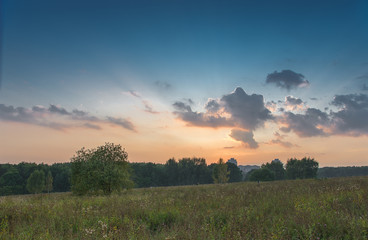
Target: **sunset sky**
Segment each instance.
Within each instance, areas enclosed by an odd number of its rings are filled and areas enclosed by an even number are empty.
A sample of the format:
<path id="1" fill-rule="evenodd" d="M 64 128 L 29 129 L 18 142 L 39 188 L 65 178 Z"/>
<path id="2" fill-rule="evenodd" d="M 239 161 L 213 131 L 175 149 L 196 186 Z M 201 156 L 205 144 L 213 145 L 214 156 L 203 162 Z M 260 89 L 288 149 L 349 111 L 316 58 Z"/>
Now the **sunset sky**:
<path id="1" fill-rule="evenodd" d="M 65 0 L 61 1 L 39 0 L 1 0 L 0 27 L 0 163 L 36 162 L 41 163 L 67 162 L 81 147 L 92 148 L 110 142 L 123 145 L 129 155 L 129 161 L 165 163 L 169 158 L 204 157 L 208 163 L 233 157 L 241 164 L 261 164 L 278 158 L 285 163 L 291 157 L 314 157 L 322 166 L 368 166 L 368 0 L 253 1 L 181 0 L 129 1 Z"/>

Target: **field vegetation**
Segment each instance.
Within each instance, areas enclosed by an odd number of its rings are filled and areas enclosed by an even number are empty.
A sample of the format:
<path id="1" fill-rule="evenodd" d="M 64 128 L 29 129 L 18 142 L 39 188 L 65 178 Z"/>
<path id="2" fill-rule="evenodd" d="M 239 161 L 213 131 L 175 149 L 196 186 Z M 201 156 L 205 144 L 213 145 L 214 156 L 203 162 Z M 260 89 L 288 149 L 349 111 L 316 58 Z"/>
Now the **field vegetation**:
<path id="1" fill-rule="evenodd" d="M 0 239 L 368 239 L 368 177 L 350 177 L 319 180 L 315 179 L 274 181 L 270 182 L 246 182 L 236 183 L 132 189 L 106 196 L 76 196 L 69 193 L 58 193 L 29 195 L 7 196 L 0 198 Z"/>

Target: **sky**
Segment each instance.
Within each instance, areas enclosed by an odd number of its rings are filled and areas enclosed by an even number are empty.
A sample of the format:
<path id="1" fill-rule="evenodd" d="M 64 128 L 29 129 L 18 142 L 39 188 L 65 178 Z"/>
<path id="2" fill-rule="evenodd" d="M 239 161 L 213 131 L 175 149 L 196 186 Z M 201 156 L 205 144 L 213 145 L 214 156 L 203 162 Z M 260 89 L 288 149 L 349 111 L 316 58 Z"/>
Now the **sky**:
<path id="1" fill-rule="evenodd" d="M 81 147 L 94 148 L 107 142 L 119 144 L 128 152 L 130 162 L 146 162 L 165 163 L 169 158 L 204 157 L 208 164 L 223 159 L 235 158 L 241 165 L 266 163 L 278 157 L 284 163 L 291 158 L 312 157 L 322 166 L 368 166 L 368 2 L 364 0 L 288 1 L 253 1 L 183 0 L 127 1 L 65 0 L 61 1 L 39 0 L 0 0 L 0 163 L 36 162 L 43 163 L 67 162 Z"/>

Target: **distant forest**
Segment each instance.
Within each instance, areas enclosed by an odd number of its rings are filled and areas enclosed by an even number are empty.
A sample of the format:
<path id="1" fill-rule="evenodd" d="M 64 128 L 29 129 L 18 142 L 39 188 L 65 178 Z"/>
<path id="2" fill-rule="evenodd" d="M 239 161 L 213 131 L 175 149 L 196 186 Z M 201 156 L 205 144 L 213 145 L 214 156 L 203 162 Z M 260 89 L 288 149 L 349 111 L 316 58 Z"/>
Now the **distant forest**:
<path id="1" fill-rule="evenodd" d="M 213 176 L 213 171 L 216 165 L 215 163 L 207 165 L 205 159 L 201 158 L 183 158 L 178 161 L 171 159 L 164 164 L 150 163 L 130 163 L 131 178 L 134 183 L 136 188 L 149 187 L 186 185 L 207 184 L 214 183 Z M 29 194 L 26 188 L 27 180 L 35 170 L 41 170 L 46 174 L 50 171 L 53 179 L 52 184 L 52 192 L 65 192 L 70 191 L 71 187 L 70 177 L 71 177 L 71 163 L 56 163 L 51 165 L 22 162 L 18 164 L 0 164 L 0 195 Z M 368 175 L 368 166 L 364 167 L 326 167 L 318 169 L 317 178 L 324 178 L 358 176 Z M 239 168 L 234 163 L 227 163 L 229 178 L 228 182 L 239 182 L 249 178 L 243 175 Z"/>

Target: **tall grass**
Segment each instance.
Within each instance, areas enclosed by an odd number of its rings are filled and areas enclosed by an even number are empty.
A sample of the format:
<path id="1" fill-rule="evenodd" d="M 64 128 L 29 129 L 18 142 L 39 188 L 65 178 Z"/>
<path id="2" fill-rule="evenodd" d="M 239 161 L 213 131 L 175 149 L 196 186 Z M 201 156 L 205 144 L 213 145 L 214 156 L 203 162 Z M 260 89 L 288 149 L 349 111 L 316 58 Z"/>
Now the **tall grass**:
<path id="1" fill-rule="evenodd" d="M 77 197 L 69 193 L 31 196 L 32 195 L 0 197 L 0 239 L 368 239 L 368 177 L 355 177 L 323 180 L 303 180 L 256 183 L 239 183 L 219 185 L 209 185 L 136 189 L 110 196 L 93 196 Z"/>

